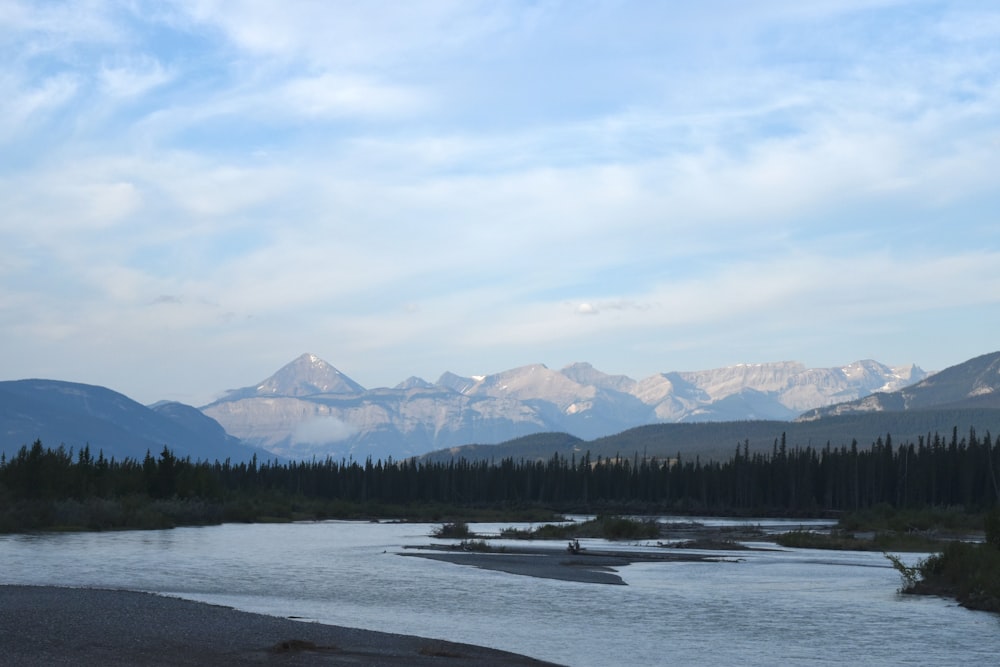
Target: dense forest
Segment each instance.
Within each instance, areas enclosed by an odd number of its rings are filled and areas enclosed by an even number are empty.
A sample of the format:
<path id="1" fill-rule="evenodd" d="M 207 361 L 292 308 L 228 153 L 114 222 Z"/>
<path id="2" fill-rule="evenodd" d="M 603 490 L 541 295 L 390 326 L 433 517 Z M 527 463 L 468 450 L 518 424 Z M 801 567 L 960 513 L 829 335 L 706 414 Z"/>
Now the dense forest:
<path id="1" fill-rule="evenodd" d="M 889 434 L 866 447 L 787 447 L 783 436 L 768 453 L 753 452 L 742 442 L 727 461 L 629 457 L 553 456 L 546 461 L 470 461 L 463 459 L 444 462 L 327 460 L 299 462 L 208 462 L 177 458 L 166 446 L 157 457 L 148 452 L 143 460 L 95 457 L 88 446 L 78 452 L 47 448 L 37 441 L 10 458 L 0 458 L 0 532 L 56 525 L 108 528 L 147 523 L 162 525 L 260 519 L 261 513 L 284 517 L 297 512 L 334 516 L 346 506 L 544 507 L 559 511 L 610 511 L 815 515 L 887 505 L 895 508 L 958 507 L 977 512 L 994 507 L 1000 499 L 1000 438 L 954 429 L 949 437 L 934 433 L 897 445 Z"/>

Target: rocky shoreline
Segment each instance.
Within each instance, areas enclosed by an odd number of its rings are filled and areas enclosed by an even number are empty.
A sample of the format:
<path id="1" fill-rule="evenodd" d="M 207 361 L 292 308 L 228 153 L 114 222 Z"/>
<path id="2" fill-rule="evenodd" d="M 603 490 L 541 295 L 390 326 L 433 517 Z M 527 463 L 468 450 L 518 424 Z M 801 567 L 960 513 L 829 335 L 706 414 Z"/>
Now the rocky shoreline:
<path id="1" fill-rule="evenodd" d="M 503 667 L 552 665 L 529 657 L 488 648 L 424 638 L 318 624 L 243 612 L 229 608 L 147 593 L 118 590 L 0 585 L 0 665 L 101 667 L 201 665 L 273 665 L 306 666 L 323 665 L 414 666 L 418 667 L 478 665 Z"/>

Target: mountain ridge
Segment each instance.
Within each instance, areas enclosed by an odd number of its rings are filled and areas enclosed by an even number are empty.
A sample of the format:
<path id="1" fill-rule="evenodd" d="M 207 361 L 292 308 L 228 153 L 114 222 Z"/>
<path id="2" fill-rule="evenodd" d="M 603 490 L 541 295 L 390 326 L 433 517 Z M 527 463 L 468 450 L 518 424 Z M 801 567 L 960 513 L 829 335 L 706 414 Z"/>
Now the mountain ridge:
<path id="1" fill-rule="evenodd" d="M 245 446 L 239 439 L 227 433 L 221 425 L 196 408 L 173 402 L 160 402 L 150 406 L 145 406 L 116 391 L 100 386 L 46 379 L 0 380 L 0 451 L 12 456 L 21 446 L 29 446 L 38 439 L 51 448 L 62 446 L 79 450 L 88 445 L 93 453 L 103 452 L 106 457 L 142 459 L 148 451 L 157 456 L 165 445 L 178 456 L 206 460 L 248 460 L 255 455 L 274 458 L 268 451 Z"/>
<path id="2" fill-rule="evenodd" d="M 405 457 L 473 442 L 488 444 L 541 432 L 564 432 L 584 440 L 602 437 L 648 423 L 769 419 L 792 420 L 805 409 L 831 404 L 922 379 L 928 374 L 914 365 L 893 368 L 869 359 L 829 369 L 807 369 L 803 363 L 788 361 L 737 365 L 703 371 L 658 373 L 639 380 L 622 375 L 609 375 L 582 361 L 554 370 L 538 362 L 490 374 L 465 377 L 445 371 L 434 384 L 413 376 L 391 388 L 367 389 L 311 353 L 304 353 L 258 384 L 232 391 L 200 409 L 245 442 L 288 457 Z"/>
<path id="3" fill-rule="evenodd" d="M 890 392 L 874 392 L 870 395 L 853 400 L 815 408 L 800 415 L 798 421 L 807 421 L 824 417 L 871 412 L 886 412 L 915 410 L 929 408 L 946 408 L 957 405 L 982 408 L 1000 408 L 1000 351 L 978 356 L 929 376 L 909 386 Z"/>
<path id="4" fill-rule="evenodd" d="M 1000 433 L 1000 351 L 976 357 L 933 374 L 916 383 L 893 392 L 877 392 L 863 398 L 804 413 L 794 421 L 761 420 L 740 422 L 722 421 L 699 423 L 689 422 L 646 424 L 609 436 L 584 442 L 563 440 L 544 435 L 517 439 L 489 446 L 473 445 L 430 452 L 419 457 L 424 461 L 440 461 L 458 458 L 473 460 L 492 459 L 547 460 L 556 454 L 567 457 L 634 457 L 726 460 L 734 454 L 733 445 L 750 453 L 776 453 L 779 441 L 789 447 L 811 447 L 815 449 L 858 447 L 866 448 L 879 440 L 901 444 L 935 440 L 963 442 L 975 432 Z M 871 368 L 863 365 L 844 367 L 858 376 L 870 373 Z M 722 400 L 744 397 L 750 389 Z"/>

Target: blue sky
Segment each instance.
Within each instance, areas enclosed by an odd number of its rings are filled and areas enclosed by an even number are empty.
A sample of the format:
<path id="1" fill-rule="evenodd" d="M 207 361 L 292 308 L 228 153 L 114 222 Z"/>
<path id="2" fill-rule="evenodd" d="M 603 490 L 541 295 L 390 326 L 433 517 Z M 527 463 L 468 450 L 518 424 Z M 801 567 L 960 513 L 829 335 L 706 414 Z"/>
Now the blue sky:
<path id="1" fill-rule="evenodd" d="M 305 351 L 316 353 L 366 387 L 392 386 L 410 376 L 485 374 L 536 362 L 557 368 L 579 360 L 639 379 L 655 373 L 788 359 L 823 368 L 866 358 L 936 370 L 1000 348 L 1000 6 L 993 2 L 898 2 L 871 0 L 651 2 L 641 1 L 213 2 L 0 1 L 0 366 L 2 378 L 45 377 L 105 385 L 146 403 L 165 398 L 201 405 L 226 388 L 250 385 Z"/>

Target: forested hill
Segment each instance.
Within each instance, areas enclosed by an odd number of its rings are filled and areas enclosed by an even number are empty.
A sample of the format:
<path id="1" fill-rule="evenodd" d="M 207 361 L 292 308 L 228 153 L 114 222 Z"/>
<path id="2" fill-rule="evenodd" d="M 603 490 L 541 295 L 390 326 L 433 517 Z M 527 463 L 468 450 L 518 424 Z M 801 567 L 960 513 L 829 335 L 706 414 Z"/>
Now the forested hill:
<path id="1" fill-rule="evenodd" d="M 917 442 L 935 432 L 967 434 L 971 428 L 982 434 L 1000 434 L 1000 409 L 957 409 L 853 414 L 830 417 L 808 422 L 762 421 L 656 424 L 634 428 L 613 436 L 585 441 L 563 434 L 542 434 L 524 437 L 496 445 L 471 445 L 432 452 L 420 458 L 429 461 L 442 461 L 450 459 L 485 460 L 515 459 L 546 460 L 556 453 L 563 455 L 590 453 L 592 458 L 627 457 L 671 458 L 681 454 L 683 458 L 724 461 L 732 457 L 736 447 L 747 445 L 750 452 L 769 452 L 783 438 L 789 448 L 802 447 L 823 448 L 829 443 L 832 447 L 851 446 L 853 442 L 864 449 L 888 434 L 897 442 Z"/>

